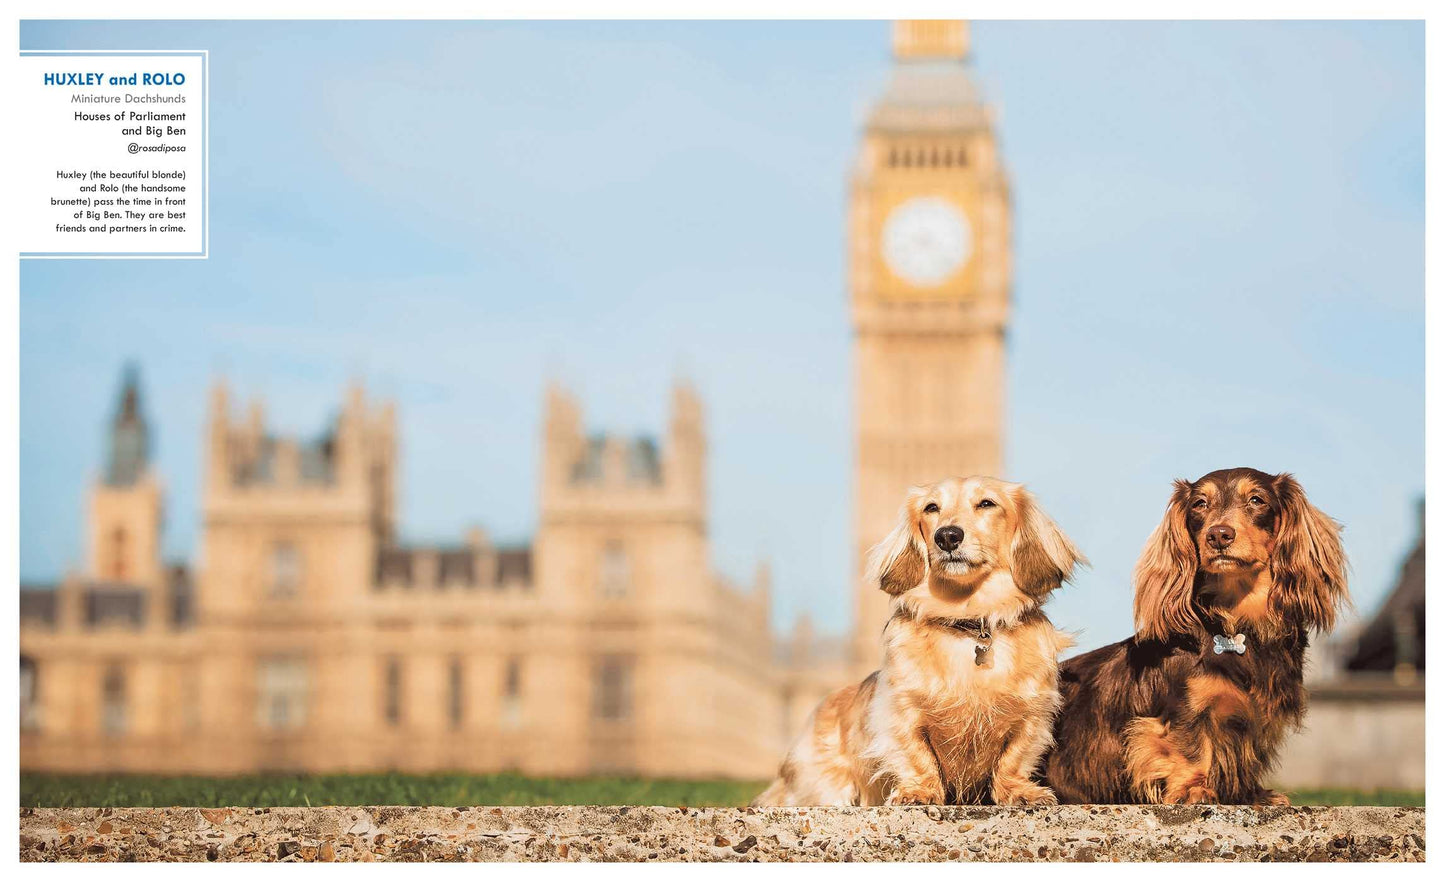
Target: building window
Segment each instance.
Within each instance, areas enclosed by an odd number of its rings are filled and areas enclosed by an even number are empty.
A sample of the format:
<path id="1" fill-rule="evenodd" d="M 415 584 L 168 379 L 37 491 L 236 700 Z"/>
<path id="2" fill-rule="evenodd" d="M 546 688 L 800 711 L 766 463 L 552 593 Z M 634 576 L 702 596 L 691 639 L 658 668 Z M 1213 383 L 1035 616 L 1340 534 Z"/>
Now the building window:
<path id="1" fill-rule="evenodd" d="M 102 710 L 101 719 L 102 731 L 108 735 L 120 735 L 126 731 L 128 720 L 125 673 L 119 665 L 113 664 L 106 669 L 102 683 Z"/>
<path id="2" fill-rule="evenodd" d="M 384 718 L 388 725 L 395 726 L 400 725 L 402 718 L 402 668 L 401 661 L 395 657 L 387 660 L 384 672 L 383 694 L 383 710 Z"/>
<path id="3" fill-rule="evenodd" d="M 623 656 L 611 655 L 600 658 L 594 666 L 593 713 L 596 719 L 611 721 L 624 721 L 631 717 L 633 659 Z"/>
<path id="4" fill-rule="evenodd" d="M 630 566 L 626 549 L 620 541 L 612 540 L 604 547 L 599 569 L 598 591 L 603 598 L 612 599 L 621 598 L 627 596 L 630 579 Z"/>
<path id="5" fill-rule="evenodd" d="M 279 542 L 272 547 L 270 567 L 270 593 L 273 598 L 292 598 L 299 592 L 301 578 L 301 562 L 299 550 L 291 542 Z"/>
<path id="6" fill-rule="evenodd" d="M 261 729 L 273 731 L 287 731 L 300 729 L 305 725 L 309 686 L 308 670 L 304 659 L 279 657 L 262 660 L 258 668 L 258 689 L 257 720 Z"/>
<path id="7" fill-rule="evenodd" d="M 503 725 L 509 728 L 517 728 L 521 722 L 522 668 L 521 659 L 515 656 L 509 658 L 504 669 L 501 716 Z"/>
<path id="8" fill-rule="evenodd" d="M 463 701 L 464 679 L 462 660 L 454 659 L 450 662 L 448 676 L 448 715 L 451 728 L 456 729 L 461 728 L 464 720 L 464 708 Z"/>
<path id="9" fill-rule="evenodd" d="M 22 731 L 33 731 L 40 729 L 38 694 L 38 683 L 37 668 L 33 659 L 20 655 L 19 699 L 20 705 L 20 727 Z"/>
<path id="10" fill-rule="evenodd" d="M 126 533 L 123 527 L 116 527 L 111 533 L 111 564 L 109 576 L 112 581 L 120 582 L 125 580 L 126 576 L 125 562 L 126 558 Z"/>

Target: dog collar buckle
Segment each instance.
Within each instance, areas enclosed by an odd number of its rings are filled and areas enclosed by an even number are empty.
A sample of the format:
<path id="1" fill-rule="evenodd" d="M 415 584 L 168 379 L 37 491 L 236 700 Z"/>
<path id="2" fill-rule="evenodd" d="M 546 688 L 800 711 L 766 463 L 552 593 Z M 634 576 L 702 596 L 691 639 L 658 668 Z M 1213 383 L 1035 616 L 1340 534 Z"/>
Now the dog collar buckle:
<path id="1" fill-rule="evenodd" d="M 1213 635 L 1213 652 L 1217 655 L 1230 652 L 1242 655 L 1246 653 L 1246 636 L 1242 633 L 1231 637 L 1227 637 L 1220 635 Z"/>

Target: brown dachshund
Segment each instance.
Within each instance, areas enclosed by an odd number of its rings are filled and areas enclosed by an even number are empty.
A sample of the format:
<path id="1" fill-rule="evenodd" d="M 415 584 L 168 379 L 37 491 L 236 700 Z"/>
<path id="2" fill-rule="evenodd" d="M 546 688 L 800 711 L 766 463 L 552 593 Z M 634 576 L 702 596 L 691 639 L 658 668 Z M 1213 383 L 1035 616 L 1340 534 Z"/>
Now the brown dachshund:
<path id="1" fill-rule="evenodd" d="M 1286 797 L 1263 787 L 1284 735 L 1301 723 L 1306 703 L 1302 668 L 1311 630 L 1329 632 L 1340 607 L 1347 603 L 1346 562 L 1336 522 L 1310 504 L 1298 482 L 1288 474 L 1271 475 L 1246 467 L 1211 472 L 1195 482 L 1177 481 L 1162 523 L 1150 538 L 1134 571 L 1136 636 L 1068 660 L 1061 668 L 1063 706 L 1054 726 L 1055 744 L 1044 765 L 1044 778 L 1062 801 L 1080 803 L 1190 802 L 1287 803 Z"/>

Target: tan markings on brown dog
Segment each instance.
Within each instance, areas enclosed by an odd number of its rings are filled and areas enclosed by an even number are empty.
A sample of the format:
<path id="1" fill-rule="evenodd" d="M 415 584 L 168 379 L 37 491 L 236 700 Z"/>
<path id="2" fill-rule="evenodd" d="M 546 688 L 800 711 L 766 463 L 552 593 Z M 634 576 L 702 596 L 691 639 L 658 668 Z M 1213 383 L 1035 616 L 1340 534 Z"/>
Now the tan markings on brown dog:
<path id="1" fill-rule="evenodd" d="M 1138 795 L 1146 802 L 1172 803 L 1216 802 L 1218 797 L 1208 785 L 1208 770 L 1212 757 L 1207 747 L 1198 757 L 1191 757 L 1185 752 L 1184 745 L 1167 722 L 1157 718 L 1140 717 L 1125 728 L 1126 765 Z"/>
<path id="2" fill-rule="evenodd" d="M 1233 718 L 1246 719 L 1252 716 L 1253 710 L 1246 694 L 1237 686 L 1225 678 L 1216 674 L 1206 673 L 1190 677 L 1186 687 L 1186 698 L 1189 709 L 1197 715 L 1209 715 L 1219 722 L 1227 721 Z"/>
<path id="3" fill-rule="evenodd" d="M 755 805 L 809 805 L 957 803 L 1041 804 L 1055 801 L 1052 791 L 1033 780 L 1040 759 L 1050 744 L 1052 718 L 1058 709 L 1057 656 L 1071 641 L 1051 624 L 1038 606 L 1085 560 L 1021 485 L 975 476 L 912 488 L 894 530 L 872 550 L 869 571 L 881 589 L 893 595 L 893 615 L 883 633 L 883 665 L 860 686 L 840 689 L 821 703 L 782 764 L 778 779 L 755 801 Z"/>

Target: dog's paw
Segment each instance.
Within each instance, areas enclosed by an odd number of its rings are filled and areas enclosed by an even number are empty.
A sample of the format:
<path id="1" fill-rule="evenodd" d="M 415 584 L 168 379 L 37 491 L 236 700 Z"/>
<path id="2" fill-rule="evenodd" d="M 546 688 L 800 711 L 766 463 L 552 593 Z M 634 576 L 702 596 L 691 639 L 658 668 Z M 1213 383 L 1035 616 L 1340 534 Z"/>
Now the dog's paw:
<path id="1" fill-rule="evenodd" d="M 1059 801 L 1055 794 L 1050 788 L 1029 782 L 1025 782 L 1004 788 L 996 788 L 994 796 L 996 804 L 1004 806 L 1042 806 L 1057 805 Z"/>
<path id="2" fill-rule="evenodd" d="M 1287 806 L 1291 805 L 1291 801 L 1287 795 L 1281 792 L 1273 790 L 1263 790 L 1257 796 L 1254 804 L 1261 805 L 1268 805 Z"/>
<path id="3" fill-rule="evenodd" d="M 885 799 L 884 804 L 892 806 L 901 805 L 942 805 L 944 801 L 942 794 L 932 789 L 921 787 L 897 787 Z"/>
<path id="4" fill-rule="evenodd" d="M 1199 784 L 1188 787 L 1184 790 L 1181 801 L 1186 804 L 1217 804 L 1219 801 L 1217 793 L 1213 788 L 1203 784 Z"/>
<path id="5" fill-rule="evenodd" d="M 1207 777 L 1201 773 L 1174 783 L 1162 793 L 1159 802 L 1166 804 L 1184 804 L 1219 803 L 1217 791 L 1209 785 Z"/>

